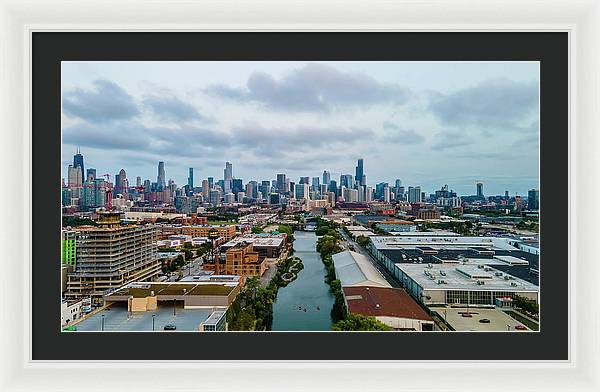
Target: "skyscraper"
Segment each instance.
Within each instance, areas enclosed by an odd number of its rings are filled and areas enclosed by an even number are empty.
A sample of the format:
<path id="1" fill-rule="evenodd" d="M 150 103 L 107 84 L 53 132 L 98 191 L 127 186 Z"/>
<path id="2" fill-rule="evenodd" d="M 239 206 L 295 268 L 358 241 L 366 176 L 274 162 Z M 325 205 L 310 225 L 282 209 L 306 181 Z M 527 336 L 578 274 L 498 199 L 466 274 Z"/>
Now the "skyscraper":
<path id="1" fill-rule="evenodd" d="M 364 177 L 364 162 L 362 158 L 357 160 L 359 161 L 358 162 L 356 168 L 355 179 L 359 186 L 360 185 L 367 185 L 363 183 Z"/>
<path id="2" fill-rule="evenodd" d="M 480 198 L 484 198 L 483 188 L 483 184 L 482 182 L 478 182 L 476 183 L 477 197 Z"/>
<path id="3" fill-rule="evenodd" d="M 532 189 L 528 191 L 528 208 L 531 210 L 535 210 L 539 209 L 539 190 L 535 189 Z"/>
<path id="4" fill-rule="evenodd" d="M 299 184 L 309 184 L 309 177 L 305 176 L 307 177 L 300 177 Z"/>
<path id="5" fill-rule="evenodd" d="M 420 186 L 416 186 L 418 187 L 409 187 L 408 190 L 408 202 L 413 203 L 418 203 L 422 201 L 422 195 Z"/>
<path id="6" fill-rule="evenodd" d="M 188 179 L 187 183 L 189 188 L 190 188 L 190 191 L 193 191 L 194 184 L 193 169 L 194 168 L 189 168 L 188 171 Z"/>
<path id="7" fill-rule="evenodd" d="M 330 172 L 329 172 L 325 170 L 322 176 L 323 184 L 329 186 L 331 179 L 331 177 Z"/>
<path id="8" fill-rule="evenodd" d="M 343 186 L 347 188 L 352 188 L 352 175 L 348 174 L 342 174 L 340 177 L 340 186 Z"/>
<path id="9" fill-rule="evenodd" d="M 202 192 L 204 200 L 207 201 L 209 196 L 209 183 L 207 179 L 206 179 L 202 181 Z"/>
<path id="10" fill-rule="evenodd" d="M 286 175 L 284 174 L 277 174 L 276 187 L 276 191 L 280 192 L 284 192 L 285 191 L 286 181 Z"/>
<path id="11" fill-rule="evenodd" d="M 164 161 L 159 161 L 158 165 L 158 169 L 157 182 L 158 190 L 161 191 L 165 189 L 166 188 L 165 175 Z"/>
<path id="12" fill-rule="evenodd" d="M 83 156 L 80 152 L 79 147 L 77 151 L 77 154 L 74 155 L 73 162 L 73 167 L 79 167 L 81 172 L 81 177 L 82 183 L 86 178 L 86 173 L 84 167 L 84 160 Z"/>
<path id="13" fill-rule="evenodd" d="M 225 163 L 224 174 L 224 184 L 223 189 L 224 187 L 225 192 L 230 192 L 232 188 L 232 181 L 233 177 L 232 172 L 232 165 L 229 161 Z"/>
<path id="14" fill-rule="evenodd" d="M 85 176 L 85 181 L 90 182 L 94 182 L 94 181 L 96 178 L 96 169 L 92 168 L 88 168 L 86 174 L 87 172 L 86 178 Z"/>
<path id="15" fill-rule="evenodd" d="M 313 191 L 319 192 L 320 190 L 320 178 L 318 177 L 312 177 L 312 187 Z"/>

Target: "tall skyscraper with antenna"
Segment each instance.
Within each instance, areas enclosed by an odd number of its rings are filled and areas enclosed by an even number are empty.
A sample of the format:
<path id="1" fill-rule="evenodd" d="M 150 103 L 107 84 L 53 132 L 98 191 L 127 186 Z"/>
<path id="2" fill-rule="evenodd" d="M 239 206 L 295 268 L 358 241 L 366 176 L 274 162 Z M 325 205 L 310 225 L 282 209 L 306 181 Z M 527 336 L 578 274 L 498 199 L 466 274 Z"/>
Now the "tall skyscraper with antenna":
<path id="1" fill-rule="evenodd" d="M 78 152 L 74 155 L 73 162 L 73 167 L 79 167 L 81 172 L 81 177 L 82 179 L 86 179 L 86 173 L 84 167 L 84 158 L 82 154 L 80 153 L 80 149 L 78 146 L 77 151 Z"/>

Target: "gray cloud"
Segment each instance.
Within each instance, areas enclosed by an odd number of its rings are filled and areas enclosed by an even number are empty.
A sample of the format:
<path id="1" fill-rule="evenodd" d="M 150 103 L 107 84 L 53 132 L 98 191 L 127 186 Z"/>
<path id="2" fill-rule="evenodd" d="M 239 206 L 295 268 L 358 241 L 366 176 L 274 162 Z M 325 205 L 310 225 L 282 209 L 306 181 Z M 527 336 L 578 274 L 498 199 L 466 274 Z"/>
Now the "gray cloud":
<path id="1" fill-rule="evenodd" d="M 445 125 L 464 127 L 472 126 L 483 131 L 518 131 L 525 132 L 534 130 L 532 125 L 522 126 L 523 123 L 531 124 L 532 120 L 538 113 L 538 82 L 522 83 L 506 79 L 497 79 L 484 82 L 477 85 L 448 94 L 437 93 L 432 97 L 429 107 L 433 114 Z"/>
<path id="2" fill-rule="evenodd" d="M 383 138 L 384 141 L 388 142 L 408 145 L 415 144 L 420 144 L 424 142 L 425 138 L 412 129 L 405 129 L 398 126 L 392 123 L 388 122 L 384 122 L 383 127 L 386 132 L 385 136 Z"/>
<path id="3" fill-rule="evenodd" d="M 137 116 L 140 112 L 132 96 L 115 83 L 104 79 L 93 81 L 93 89 L 87 90 L 77 88 L 63 93 L 62 105 L 62 109 L 65 114 L 72 117 L 78 117 L 89 121 L 98 122 L 107 122 L 113 120 L 119 120 L 128 119 Z"/>
<path id="4" fill-rule="evenodd" d="M 143 100 L 143 104 L 147 107 L 160 119 L 164 121 L 186 122 L 192 120 L 202 120 L 205 122 L 214 122 L 214 119 L 205 117 L 192 105 L 183 101 L 174 95 L 168 96 L 163 96 L 147 95 Z"/>
<path id="5" fill-rule="evenodd" d="M 312 149 L 325 146 L 336 145 L 352 144 L 373 138 L 374 134 L 371 130 L 354 128 L 347 129 L 343 128 L 325 128 L 309 126 L 305 127 L 287 128 L 266 128 L 259 125 L 247 124 L 232 129 L 232 141 L 235 145 L 255 150 L 261 153 L 267 153 L 271 154 L 285 151 L 292 152 L 307 149 Z"/>
<path id="6" fill-rule="evenodd" d="M 250 75 L 245 88 L 235 88 L 221 84 L 214 84 L 207 87 L 204 91 L 227 99 L 260 103 L 272 108 L 290 111 L 322 111 L 326 112 L 339 107 L 349 105 L 365 106 L 383 102 L 401 104 L 407 102 L 410 94 L 409 90 L 394 84 L 381 83 L 366 74 L 342 72 L 330 66 L 321 64 L 308 64 L 301 68 L 294 70 L 279 80 L 274 79 L 271 75 L 261 72 L 256 72 Z"/>
<path id="7" fill-rule="evenodd" d="M 434 142 L 431 147 L 434 150 L 439 151 L 443 151 L 449 149 L 470 145 L 474 143 L 473 138 L 469 138 L 464 134 L 460 132 L 455 132 L 441 132 L 436 135 L 434 139 Z"/>
<path id="8" fill-rule="evenodd" d="M 86 123 L 63 128 L 62 138 L 63 142 L 75 145 L 94 148 L 112 150 L 138 150 L 150 148 L 149 139 L 140 136 L 144 132 L 144 127 L 127 122 L 120 124 L 111 124 L 111 126 L 99 125 Z"/>

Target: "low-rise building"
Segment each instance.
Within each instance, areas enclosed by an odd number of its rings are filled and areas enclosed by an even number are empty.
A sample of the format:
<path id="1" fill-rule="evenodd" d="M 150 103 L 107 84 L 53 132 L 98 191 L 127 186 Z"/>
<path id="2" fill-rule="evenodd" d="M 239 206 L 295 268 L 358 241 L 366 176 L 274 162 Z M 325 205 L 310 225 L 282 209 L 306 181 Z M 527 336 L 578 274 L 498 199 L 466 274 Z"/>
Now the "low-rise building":
<path id="1" fill-rule="evenodd" d="M 220 247 L 224 252 L 242 242 L 250 243 L 253 245 L 253 249 L 258 252 L 261 258 L 278 258 L 284 250 L 287 236 L 286 234 L 259 234 L 247 234 L 235 238 Z"/>
<path id="2" fill-rule="evenodd" d="M 243 277 L 254 276 L 262 276 L 266 269 L 267 263 L 265 258 L 261 258 L 258 252 L 253 249 L 252 243 L 245 242 L 241 242 L 228 249 L 225 253 L 225 261 L 223 273 L 233 275 L 239 275 Z M 221 273 L 218 270 L 217 273 Z"/>
<path id="3" fill-rule="evenodd" d="M 350 287 L 343 287 L 344 300 L 348 310 L 351 313 L 375 317 L 378 320 L 396 330 L 432 331 L 434 328 L 434 322 L 431 316 L 412 299 L 404 290 L 390 287 L 377 287 L 354 286 Z"/>
<path id="4" fill-rule="evenodd" d="M 373 265 L 367 257 L 359 253 L 351 251 L 346 251 L 332 255 L 336 277 L 341 283 L 342 287 L 359 286 L 382 287 L 391 287 L 384 277 Z"/>
<path id="5" fill-rule="evenodd" d="M 478 305 L 495 306 L 498 298 L 512 298 L 517 295 L 526 298 L 538 301 L 539 286 L 501 271 L 490 266 L 463 264 L 433 264 L 423 265 L 403 263 L 396 263 L 392 274 L 400 281 L 405 289 L 416 299 L 427 305 L 439 304 L 469 305 L 474 306 Z"/>
<path id="6" fill-rule="evenodd" d="M 83 314 L 82 309 L 83 300 L 74 300 L 70 301 L 64 300 L 61 303 L 61 325 L 64 326 L 77 320 L 81 318 L 82 314 Z"/>

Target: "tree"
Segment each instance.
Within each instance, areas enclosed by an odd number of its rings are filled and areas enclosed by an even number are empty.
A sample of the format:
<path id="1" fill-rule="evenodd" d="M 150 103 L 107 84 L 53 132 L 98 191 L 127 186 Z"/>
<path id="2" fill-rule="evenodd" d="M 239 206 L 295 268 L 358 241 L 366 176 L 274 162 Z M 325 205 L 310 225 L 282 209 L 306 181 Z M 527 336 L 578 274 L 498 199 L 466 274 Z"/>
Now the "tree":
<path id="1" fill-rule="evenodd" d="M 332 326 L 332 330 L 337 331 L 391 331 L 392 328 L 384 324 L 378 320 L 374 317 L 357 314 L 349 314 L 347 318 L 343 320 L 338 321 Z"/>
<path id="2" fill-rule="evenodd" d="M 251 231 L 254 235 L 255 234 L 263 233 L 263 228 L 259 226 L 254 226 L 256 227 L 252 227 Z"/>
<path id="3" fill-rule="evenodd" d="M 356 242 L 361 246 L 366 248 L 369 242 L 369 238 L 365 236 L 359 235 L 357 238 Z"/>
<path id="4" fill-rule="evenodd" d="M 256 293 L 260 287 L 260 278 L 255 276 L 246 279 L 245 288 L 251 293 L 251 297 L 253 300 L 256 296 Z"/>

